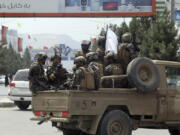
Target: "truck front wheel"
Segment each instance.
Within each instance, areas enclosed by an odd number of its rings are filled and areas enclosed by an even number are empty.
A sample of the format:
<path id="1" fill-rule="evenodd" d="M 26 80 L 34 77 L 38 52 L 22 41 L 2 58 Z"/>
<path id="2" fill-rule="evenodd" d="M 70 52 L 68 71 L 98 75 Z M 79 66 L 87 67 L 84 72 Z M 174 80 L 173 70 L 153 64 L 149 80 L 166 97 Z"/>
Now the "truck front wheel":
<path id="1" fill-rule="evenodd" d="M 180 135 L 180 129 L 178 128 L 170 128 L 169 131 L 170 135 Z"/>
<path id="2" fill-rule="evenodd" d="M 120 110 L 114 110 L 106 114 L 102 120 L 98 130 L 97 135 L 131 135 L 132 133 L 132 122 L 129 116 L 124 112 Z"/>

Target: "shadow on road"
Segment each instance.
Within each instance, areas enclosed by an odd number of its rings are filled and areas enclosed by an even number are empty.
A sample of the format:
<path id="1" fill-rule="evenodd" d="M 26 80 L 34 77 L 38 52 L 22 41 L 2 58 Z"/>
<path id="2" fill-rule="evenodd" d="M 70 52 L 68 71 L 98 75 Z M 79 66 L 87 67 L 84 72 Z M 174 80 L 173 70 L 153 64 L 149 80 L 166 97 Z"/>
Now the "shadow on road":
<path id="1" fill-rule="evenodd" d="M 21 110 L 18 108 L 14 108 L 13 111 L 25 112 L 29 112 L 32 111 L 32 108 L 27 109 L 25 110 Z"/>

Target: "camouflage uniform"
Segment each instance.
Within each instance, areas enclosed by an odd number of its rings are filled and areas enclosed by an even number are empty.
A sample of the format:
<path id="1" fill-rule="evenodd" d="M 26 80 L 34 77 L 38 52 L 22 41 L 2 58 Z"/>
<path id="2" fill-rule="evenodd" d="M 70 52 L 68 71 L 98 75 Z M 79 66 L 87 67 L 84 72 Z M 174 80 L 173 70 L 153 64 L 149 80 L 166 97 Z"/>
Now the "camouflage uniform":
<path id="1" fill-rule="evenodd" d="M 76 55 L 75 53 L 75 57 L 81 56 L 85 57 L 88 52 L 89 54 L 90 50 L 86 50 L 88 51 L 78 51 Z"/>
<path id="2" fill-rule="evenodd" d="M 86 40 L 83 40 L 81 44 L 82 51 L 78 51 L 76 55 L 74 56 L 76 57 L 81 56 L 86 57 L 86 54 L 90 52 L 89 48 L 91 44 L 91 42 Z"/>
<path id="3" fill-rule="evenodd" d="M 81 81 L 81 80 L 85 78 L 85 76 L 83 70 L 80 69 L 82 68 L 77 68 L 74 74 L 73 80 L 72 87 L 76 89 L 80 89 Z"/>
<path id="4" fill-rule="evenodd" d="M 92 72 L 94 74 L 95 84 L 96 89 L 99 88 L 100 82 L 100 80 L 103 75 L 103 65 L 99 62 L 98 61 L 99 57 L 97 53 L 95 52 L 91 52 L 87 54 L 86 57 L 88 64 L 87 68 L 89 72 Z"/>
<path id="5" fill-rule="evenodd" d="M 117 63 L 116 62 L 114 53 L 110 52 L 105 56 L 106 65 L 107 64 L 104 70 L 104 75 L 107 76 L 120 75 L 124 74 L 124 72 L 121 64 Z M 112 80 L 110 79 L 111 80 L 106 80 L 103 82 L 103 86 L 107 87 L 108 88 L 112 88 Z M 116 88 L 121 87 L 121 85 L 118 81 L 118 80 L 116 81 L 115 79 L 114 86 Z"/>
<path id="6" fill-rule="evenodd" d="M 45 63 L 45 61 L 47 57 L 46 55 L 40 53 L 38 54 L 37 55 L 38 62 L 33 64 L 30 68 L 29 73 L 29 87 L 32 92 L 42 91 L 44 90 L 48 90 L 49 88 L 47 84 L 47 80 L 45 76 L 43 66 Z"/>
<path id="7" fill-rule="evenodd" d="M 96 51 L 98 54 L 100 62 L 103 63 L 104 62 L 105 50 L 105 43 L 106 41 L 105 36 L 101 36 L 101 38 L 100 36 L 98 42 L 98 46 L 96 50 Z"/>
<path id="8" fill-rule="evenodd" d="M 75 60 L 76 68 L 73 79 L 72 84 L 72 88 L 77 89 L 85 89 L 83 90 L 87 89 L 85 90 L 90 89 L 94 89 L 95 86 L 93 85 L 95 85 L 93 74 L 87 70 L 86 65 L 85 67 L 86 62 L 85 58 L 82 56 L 78 56 L 80 57 L 76 57 Z"/>
<path id="9" fill-rule="evenodd" d="M 105 68 L 104 74 L 105 76 L 116 75 L 122 75 L 123 74 L 123 70 L 121 64 L 116 63 L 112 63 L 112 64 L 107 65 Z"/>
<path id="10" fill-rule="evenodd" d="M 137 57 L 138 57 L 139 53 L 139 50 L 131 43 L 132 41 L 132 37 L 130 33 L 126 33 L 122 35 L 122 40 L 123 44 L 122 42 L 118 47 L 118 58 L 119 62 L 123 65 L 123 68 L 126 72 L 127 66 L 131 60 L 132 60 Z"/>
<path id="11" fill-rule="evenodd" d="M 53 61 L 53 65 L 48 69 L 46 73 L 47 75 L 48 80 L 48 84 L 50 85 L 52 89 L 62 89 L 63 87 L 63 85 L 67 79 L 67 73 L 68 73 L 65 68 L 64 69 L 62 65 L 59 60 L 59 63 L 55 63 L 54 60 L 55 59 L 60 59 L 60 57 L 58 56 L 54 56 Z"/>
<path id="12" fill-rule="evenodd" d="M 76 57 L 74 61 L 75 67 L 74 74 L 72 82 L 72 87 L 76 89 L 80 89 L 81 80 L 85 77 L 83 72 L 80 67 L 86 66 L 85 65 L 86 61 L 84 57 L 83 56 L 80 56 Z"/>
<path id="13" fill-rule="evenodd" d="M 106 67 L 105 65 L 104 74 L 105 75 L 107 76 L 108 75 L 119 75 L 124 74 L 124 72 L 122 68 L 122 65 L 119 63 L 117 63 L 115 54 L 112 52 L 108 52 L 105 57 L 104 56 Z"/>

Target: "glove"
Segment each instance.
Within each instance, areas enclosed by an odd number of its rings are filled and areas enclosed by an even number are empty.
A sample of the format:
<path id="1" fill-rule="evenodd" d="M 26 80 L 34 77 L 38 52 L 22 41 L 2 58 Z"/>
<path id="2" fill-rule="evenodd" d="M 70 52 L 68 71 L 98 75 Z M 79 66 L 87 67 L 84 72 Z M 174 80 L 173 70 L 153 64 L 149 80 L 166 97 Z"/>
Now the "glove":
<path id="1" fill-rule="evenodd" d="M 56 78 L 54 74 L 53 73 L 49 76 L 51 80 L 54 80 Z"/>

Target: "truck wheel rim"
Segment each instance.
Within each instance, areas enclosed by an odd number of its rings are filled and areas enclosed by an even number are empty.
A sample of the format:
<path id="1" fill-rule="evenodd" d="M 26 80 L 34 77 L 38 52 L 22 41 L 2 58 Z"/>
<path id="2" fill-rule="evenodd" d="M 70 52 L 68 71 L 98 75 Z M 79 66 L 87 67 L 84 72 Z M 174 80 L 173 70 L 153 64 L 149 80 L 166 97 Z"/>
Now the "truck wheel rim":
<path id="1" fill-rule="evenodd" d="M 119 121 L 115 121 L 111 123 L 110 126 L 110 132 L 109 130 L 110 134 L 111 135 L 121 135 L 122 131 L 122 126 L 120 122 Z"/>
<path id="2" fill-rule="evenodd" d="M 152 73 L 149 67 L 144 66 L 140 68 L 139 72 L 139 76 L 141 80 L 142 81 L 147 83 L 148 82 L 152 79 Z"/>

